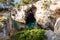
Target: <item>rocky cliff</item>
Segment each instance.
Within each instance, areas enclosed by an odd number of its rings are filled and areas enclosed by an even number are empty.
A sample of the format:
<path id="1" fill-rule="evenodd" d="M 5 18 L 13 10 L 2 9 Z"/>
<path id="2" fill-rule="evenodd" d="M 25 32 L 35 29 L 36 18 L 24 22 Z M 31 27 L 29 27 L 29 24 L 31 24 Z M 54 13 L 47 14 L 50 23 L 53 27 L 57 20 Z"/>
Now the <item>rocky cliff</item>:
<path id="1" fill-rule="evenodd" d="M 42 27 L 42 28 L 50 28 L 51 30 L 54 27 L 55 21 L 56 20 L 54 15 L 54 11 L 56 8 L 59 7 L 58 1 L 55 0 L 55 1 L 51 1 L 52 3 L 56 2 L 57 4 L 56 5 L 55 4 L 51 4 L 50 1 L 48 1 L 44 3 L 44 1 L 38 1 L 36 3 L 33 3 L 33 4 L 28 4 L 28 5 L 20 6 L 20 10 L 15 9 L 16 11 L 15 13 L 17 12 L 17 14 L 15 14 L 15 16 L 12 16 L 13 19 L 19 22 L 26 23 L 27 21 L 26 20 L 30 21 L 29 20 L 32 21 L 32 20 L 28 19 L 31 18 L 32 19 L 33 18 L 33 21 L 35 19 L 35 21 L 37 24 L 40 25 L 39 27 Z M 31 16 L 31 15 L 34 15 L 34 16 Z M 31 13 L 33 13 L 31 14 Z M 52 6 L 53 6 L 53 7 Z M 55 7 L 54 6 L 55 6 Z M 54 8 L 53 7 L 54 7 Z M 53 9 L 52 8 L 53 8 Z M 32 18 L 31 18 L 32 17 Z M 34 17 L 34 18 L 33 18 Z"/>

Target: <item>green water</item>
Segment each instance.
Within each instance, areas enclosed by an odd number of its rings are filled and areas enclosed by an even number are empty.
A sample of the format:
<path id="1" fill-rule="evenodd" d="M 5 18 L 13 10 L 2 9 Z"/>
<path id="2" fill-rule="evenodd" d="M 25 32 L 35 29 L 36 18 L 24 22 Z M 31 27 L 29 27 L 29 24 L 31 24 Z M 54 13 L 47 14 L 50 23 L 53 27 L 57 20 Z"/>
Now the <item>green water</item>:
<path id="1" fill-rule="evenodd" d="M 21 29 L 19 28 L 24 27 L 26 29 L 33 29 L 35 26 L 36 25 L 35 22 L 31 22 L 27 24 L 24 24 L 13 20 L 12 23 L 13 27 L 17 28 L 15 29 Z"/>
<path id="2" fill-rule="evenodd" d="M 33 29 L 35 25 L 35 23 L 30 23 L 26 24 L 26 29 Z"/>

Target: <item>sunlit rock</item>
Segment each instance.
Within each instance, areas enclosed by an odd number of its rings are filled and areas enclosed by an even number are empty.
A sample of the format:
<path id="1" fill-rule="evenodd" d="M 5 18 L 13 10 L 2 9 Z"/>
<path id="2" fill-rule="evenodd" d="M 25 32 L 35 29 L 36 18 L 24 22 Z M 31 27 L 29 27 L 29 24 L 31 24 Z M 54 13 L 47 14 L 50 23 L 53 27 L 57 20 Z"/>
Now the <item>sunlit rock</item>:
<path id="1" fill-rule="evenodd" d="M 40 25 L 42 25 L 42 28 L 49 28 L 49 25 L 51 29 L 52 28 L 54 27 L 55 20 L 53 16 L 54 10 L 59 7 L 59 1 L 57 0 L 51 0 L 52 2 L 52 5 L 49 0 L 46 2 L 46 7 L 43 5 L 44 1 L 45 0 L 40 0 L 35 3 L 33 3 L 33 4 L 36 8 L 36 11 L 33 13 L 36 20 L 36 24 L 37 23 Z M 13 19 L 19 22 L 27 23 L 26 22 L 26 15 L 29 15 L 25 12 L 28 11 L 30 8 L 31 10 L 32 4 L 29 4 L 28 5 L 20 6 L 20 10 L 16 10 L 17 12 L 18 13 L 14 16 L 12 16 Z M 55 3 L 56 2 L 58 4 L 54 5 L 53 3 Z M 34 11 L 33 9 L 32 11 Z M 52 19 L 51 20 L 51 18 L 52 18 Z"/>
<path id="2" fill-rule="evenodd" d="M 54 14 L 56 21 L 55 26 L 54 24 L 54 29 L 55 33 L 59 33 L 60 27 L 60 8 L 56 8 L 58 9 L 55 9 Z"/>
<path id="3" fill-rule="evenodd" d="M 56 36 L 55 40 L 60 40 L 60 19 L 59 17 L 56 21 L 56 22 L 54 26 L 54 32 L 56 35 Z"/>
<path id="4" fill-rule="evenodd" d="M 17 12 L 18 13 L 14 15 L 16 16 L 12 16 L 13 19 L 19 22 L 25 23 L 25 11 L 26 11 L 32 6 L 30 5 L 26 6 L 28 5 L 23 5 L 25 6 L 21 6 L 20 9 L 21 10 L 16 10 Z"/>
<path id="5" fill-rule="evenodd" d="M 52 29 L 54 24 L 53 21 L 50 20 L 53 20 L 48 17 L 52 15 L 52 11 L 48 10 L 38 9 L 40 10 L 37 10 L 35 15 L 36 21 L 38 24 L 42 25 L 42 28 L 49 28 L 49 25 Z"/>
<path id="6" fill-rule="evenodd" d="M 55 24 L 54 28 L 54 32 L 58 34 L 59 32 L 60 34 L 60 18 L 58 18 Z"/>
<path id="7" fill-rule="evenodd" d="M 25 15 L 23 11 L 20 11 L 19 13 L 19 10 L 15 16 L 15 20 L 20 22 L 24 22 L 25 24 L 25 18 L 24 20 Z"/>

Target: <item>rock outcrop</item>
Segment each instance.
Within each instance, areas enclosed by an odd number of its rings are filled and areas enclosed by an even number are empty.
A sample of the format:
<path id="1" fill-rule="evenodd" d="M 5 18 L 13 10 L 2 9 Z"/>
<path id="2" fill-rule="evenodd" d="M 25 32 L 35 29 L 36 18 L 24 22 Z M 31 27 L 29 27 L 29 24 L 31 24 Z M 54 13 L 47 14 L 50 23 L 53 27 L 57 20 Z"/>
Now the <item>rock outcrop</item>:
<path id="1" fill-rule="evenodd" d="M 56 40 L 55 37 L 56 39 L 56 35 L 53 31 L 49 30 L 45 30 L 45 35 L 47 36 L 47 40 Z"/>
<path id="2" fill-rule="evenodd" d="M 26 22 L 27 15 L 29 18 L 28 14 L 31 12 L 34 12 L 31 14 L 35 15 L 31 18 L 35 17 L 34 18 L 37 20 L 35 22 L 39 24 L 39 25 L 43 25 L 40 27 L 44 28 L 48 28 L 50 25 L 50 29 L 53 28 L 54 23 L 52 22 L 54 21 L 50 21 L 52 20 L 48 17 L 51 16 L 52 12 L 51 10 L 45 9 L 41 9 L 42 5 L 42 1 L 39 1 L 33 4 L 36 8 L 36 11 L 34 7 L 32 7 L 32 4 L 26 5 L 20 7 L 21 10 L 19 12 L 17 9 L 17 14 L 15 15 L 13 19 L 19 22 L 27 23 Z M 29 9 L 31 9 L 31 11 L 27 13 L 25 12 L 29 10 Z M 30 18 L 29 20 L 31 21 Z M 33 8 L 34 8 L 34 9 L 33 10 Z"/>
<path id="3" fill-rule="evenodd" d="M 49 8 L 50 4 L 47 4 L 48 5 L 46 9 L 42 8 L 43 4 L 43 0 L 42 2 L 40 1 L 39 1 L 35 3 L 35 5 L 37 9 L 37 10 L 35 14 L 36 23 L 39 25 L 41 25 L 39 26 L 45 29 L 47 28 L 50 29 L 54 30 L 52 29 L 54 25 L 54 20 L 53 22 L 54 18 L 52 16 L 53 12 L 54 11 L 50 10 L 50 6 Z M 48 3 L 50 1 L 46 2 Z"/>
<path id="4" fill-rule="evenodd" d="M 56 21 L 56 22 L 54 26 L 54 32 L 50 30 L 45 30 L 45 35 L 47 36 L 47 40 L 60 40 L 60 19 L 59 17 Z"/>
<path id="5" fill-rule="evenodd" d="M 20 8 L 22 10 L 18 11 L 18 10 L 16 10 L 17 11 L 17 14 L 13 18 L 15 20 L 19 22 L 26 23 L 26 16 L 28 16 L 29 12 L 27 14 L 26 11 L 28 11 L 30 9 L 35 12 L 33 13 L 35 19 L 37 20 L 35 22 L 39 25 L 42 25 L 38 27 L 41 27 L 45 29 L 47 28 L 47 29 L 52 29 L 53 30 L 54 29 L 54 25 L 56 20 L 55 18 L 57 18 L 57 16 L 55 17 L 55 14 L 54 11 L 56 8 L 60 6 L 58 5 L 58 1 L 52 1 L 52 3 L 57 2 L 57 5 L 53 5 L 53 4 L 52 5 L 50 4 L 50 1 L 48 1 L 46 3 L 47 4 L 47 7 L 45 7 L 45 9 L 43 8 L 44 6 L 43 6 L 44 0 L 43 1 L 37 1 L 36 3 L 33 3 L 33 4 L 28 4 L 28 5 L 20 6 Z M 34 11 L 33 9 L 31 9 L 32 8 L 32 5 L 34 5 L 36 7 L 36 11 Z M 54 10 L 51 9 L 52 8 L 52 5 L 53 5 L 54 8 L 53 8 Z M 43 7 L 42 6 L 43 6 Z M 55 7 L 54 6 L 55 6 Z M 54 8 L 55 8 L 55 9 Z"/>
<path id="6" fill-rule="evenodd" d="M 59 34 L 60 32 L 60 18 L 58 18 L 55 24 L 54 28 L 54 32 L 57 34 Z"/>
<path id="7" fill-rule="evenodd" d="M 29 6 L 25 5 L 20 7 L 21 10 L 18 11 L 16 8 L 17 15 L 16 13 L 15 16 L 12 16 L 13 19 L 19 22 L 26 23 L 25 18 L 25 10 L 26 12 L 28 8 L 29 9 L 32 5 L 27 5 Z"/>

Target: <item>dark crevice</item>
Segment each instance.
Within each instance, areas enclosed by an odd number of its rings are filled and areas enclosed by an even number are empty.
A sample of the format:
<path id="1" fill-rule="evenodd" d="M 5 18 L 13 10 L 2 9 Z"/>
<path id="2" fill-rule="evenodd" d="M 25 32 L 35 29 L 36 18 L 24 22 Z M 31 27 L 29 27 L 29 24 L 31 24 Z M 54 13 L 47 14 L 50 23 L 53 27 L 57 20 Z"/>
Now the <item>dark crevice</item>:
<path id="1" fill-rule="evenodd" d="M 28 9 L 27 10 L 25 14 L 25 16 L 26 26 L 28 26 L 27 29 L 31 29 L 34 28 L 35 23 L 36 19 L 35 19 L 34 15 L 36 11 L 36 8 L 33 4 L 32 7 Z"/>
<path id="2" fill-rule="evenodd" d="M 26 14 L 25 18 L 26 17 L 25 21 L 26 19 L 26 24 L 35 22 L 36 21 L 34 16 L 35 10 L 36 12 L 36 8 L 33 4 L 32 6 L 28 11 L 27 9 L 25 16 Z"/>

